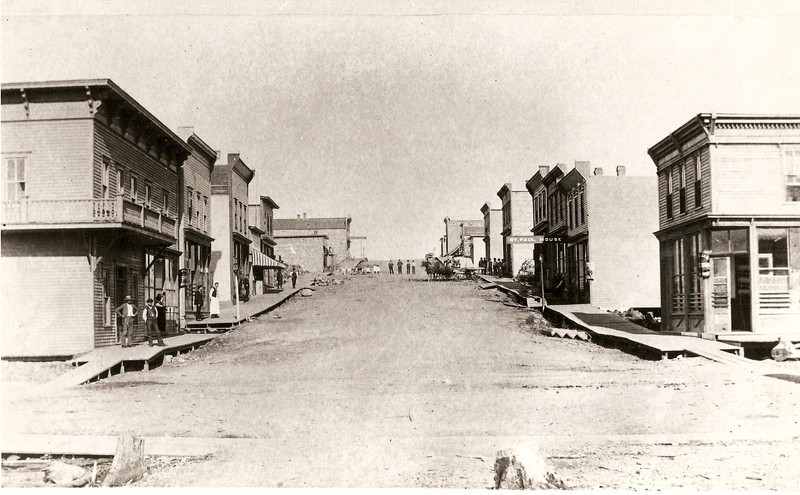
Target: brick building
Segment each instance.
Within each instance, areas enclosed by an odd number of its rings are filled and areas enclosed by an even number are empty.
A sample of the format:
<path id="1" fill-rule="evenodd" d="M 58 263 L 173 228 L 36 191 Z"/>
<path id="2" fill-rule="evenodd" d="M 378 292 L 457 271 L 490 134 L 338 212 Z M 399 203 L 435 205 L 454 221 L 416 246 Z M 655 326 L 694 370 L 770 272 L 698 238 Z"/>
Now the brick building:
<path id="1" fill-rule="evenodd" d="M 72 356 L 119 342 L 120 329 L 114 309 L 129 294 L 141 309 L 147 298 L 166 291 L 169 305 L 176 305 L 178 265 L 179 167 L 193 150 L 187 144 L 109 79 L 2 84 L 2 157 L 3 161 L 2 244 L 2 292 L 4 312 L 2 320 L 2 350 L 4 357 L 39 357 Z M 145 327 L 137 320 L 133 340 L 142 339 Z M 167 322 L 169 333 L 178 330 L 174 319 Z"/>
<path id="2" fill-rule="evenodd" d="M 269 196 L 260 196 L 258 203 L 249 204 L 249 227 L 251 231 L 252 244 L 250 250 L 251 266 L 250 283 L 254 294 L 263 294 L 265 289 L 277 288 L 276 272 L 286 267 L 275 259 L 275 248 L 277 244 L 274 235 L 274 210 L 280 208 Z"/>
<path id="3" fill-rule="evenodd" d="M 241 159 L 238 153 L 227 154 L 227 163 L 215 165 L 212 174 L 211 185 L 211 207 L 214 213 L 211 233 L 213 238 L 211 263 L 212 281 L 219 284 L 219 298 L 221 302 L 236 301 L 236 290 L 238 280 L 239 298 L 244 301 L 249 298 L 248 278 L 250 274 L 249 254 L 252 241 L 248 223 L 248 203 L 249 185 L 255 174 Z"/>
<path id="4" fill-rule="evenodd" d="M 294 236 L 300 236 L 297 238 L 308 238 L 308 236 L 321 235 L 326 236 L 325 249 L 325 260 L 323 264 L 325 268 L 334 266 L 349 258 L 351 242 L 350 231 L 351 217 L 319 218 L 308 218 L 304 214 L 294 219 L 275 219 L 275 235 L 284 239 Z M 281 256 L 287 250 L 281 249 Z M 288 262 L 289 257 L 283 259 Z M 314 266 L 319 266 L 315 261 Z"/>
<path id="5" fill-rule="evenodd" d="M 179 245 L 183 246 L 182 266 L 187 272 L 186 287 L 180 289 L 180 298 L 182 305 L 179 311 L 181 326 L 185 328 L 186 312 L 193 313 L 194 295 L 195 289 L 202 286 L 206 288 L 206 300 L 203 308 L 208 308 L 212 282 L 210 263 L 213 238 L 211 236 L 212 213 L 211 208 L 211 177 L 217 157 L 216 151 L 195 134 L 192 128 L 178 128 L 178 132 L 193 150 L 181 169 L 181 186 L 183 193 L 181 224 L 179 231 L 181 235 Z"/>
<path id="6" fill-rule="evenodd" d="M 531 237 L 532 221 L 531 215 L 532 205 L 531 197 L 527 190 L 513 190 L 511 183 L 507 183 L 497 192 L 502 204 L 501 213 L 503 246 L 504 276 L 509 277 L 516 275 L 524 261 L 533 257 L 533 244 L 525 239 Z"/>
<path id="7" fill-rule="evenodd" d="M 482 206 L 481 210 L 484 218 L 483 227 L 484 253 L 481 253 L 486 260 L 502 259 L 503 255 L 502 220 L 502 209 L 491 208 L 487 203 Z"/>
<path id="8" fill-rule="evenodd" d="M 716 114 L 696 115 L 648 150 L 658 172 L 659 228 L 656 235 L 660 243 L 662 320 L 664 329 L 710 335 L 719 339 L 744 342 L 751 339 L 776 340 L 780 334 L 800 341 L 800 116 Z"/>

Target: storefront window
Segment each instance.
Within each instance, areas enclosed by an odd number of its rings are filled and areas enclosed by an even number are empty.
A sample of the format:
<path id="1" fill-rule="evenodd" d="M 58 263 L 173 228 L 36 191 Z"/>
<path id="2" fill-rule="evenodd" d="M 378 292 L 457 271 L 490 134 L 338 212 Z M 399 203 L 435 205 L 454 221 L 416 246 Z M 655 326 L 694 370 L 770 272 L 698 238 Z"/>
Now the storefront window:
<path id="1" fill-rule="evenodd" d="M 715 230 L 711 231 L 711 248 L 713 254 L 740 253 L 745 253 L 749 252 L 748 245 L 748 232 L 747 228 Z"/>
<path id="2" fill-rule="evenodd" d="M 673 244 L 672 271 L 672 311 L 675 313 L 683 313 L 685 306 L 684 264 L 685 258 L 684 243 L 684 239 L 676 239 Z"/>
<path id="3" fill-rule="evenodd" d="M 703 249 L 701 233 L 697 233 L 689 236 L 690 249 L 688 255 L 688 275 L 689 297 L 689 312 L 702 312 L 703 308 L 702 299 L 702 283 L 699 274 L 699 254 Z"/>

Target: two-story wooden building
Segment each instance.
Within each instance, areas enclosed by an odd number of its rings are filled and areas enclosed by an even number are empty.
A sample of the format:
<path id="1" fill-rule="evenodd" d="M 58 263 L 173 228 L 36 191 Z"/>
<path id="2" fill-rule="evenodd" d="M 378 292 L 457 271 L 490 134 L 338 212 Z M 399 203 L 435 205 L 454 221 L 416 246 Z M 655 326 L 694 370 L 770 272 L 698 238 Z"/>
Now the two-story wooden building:
<path id="1" fill-rule="evenodd" d="M 213 283 L 219 283 L 219 302 L 228 302 L 235 301 L 238 293 L 239 300 L 246 300 L 249 296 L 248 282 L 250 271 L 250 245 L 252 241 L 248 224 L 249 185 L 255 174 L 241 159 L 239 153 L 229 153 L 227 157 L 227 163 L 215 165 L 212 172 L 211 183 L 211 206 L 214 216 L 211 232 L 212 236 L 211 269 Z"/>
<path id="2" fill-rule="evenodd" d="M 800 116 L 714 114 L 698 114 L 648 150 L 657 168 L 659 185 L 659 230 L 655 233 L 660 243 L 662 316 L 664 329 L 714 336 L 719 339 L 743 342 L 754 339 L 775 340 L 782 334 L 800 340 Z"/>
<path id="3" fill-rule="evenodd" d="M 532 202 L 531 197 L 527 190 L 514 190 L 511 183 L 506 183 L 497 193 L 502 205 L 501 209 L 503 246 L 504 276 L 509 277 L 515 276 L 526 259 L 532 259 L 534 246 L 530 240 L 533 221 L 531 216 Z"/>
<path id="4" fill-rule="evenodd" d="M 483 215 L 483 235 L 485 252 L 483 253 L 486 260 L 502 259 L 503 255 L 502 220 L 502 210 L 498 208 L 492 208 L 487 202 L 480 208 Z"/>
<path id="5" fill-rule="evenodd" d="M 212 220 L 211 201 L 211 177 L 217 157 L 215 150 L 194 133 L 193 128 L 179 128 L 178 133 L 193 150 L 181 169 L 182 210 L 180 230 L 181 235 L 180 244 L 183 248 L 182 266 L 187 272 L 186 286 L 180 289 L 181 307 L 180 318 L 184 327 L 187 312 L 193 315 L 195 290 L 202 285 L 206 290 L 205 295 L 204 308 L 208 308 L 212 281 L 210 265 L 212 244 L 211 229 Z"/>
<path id="6" fill-rule="evenodd" d="M 179 186 L 179 167 L 191 152 L 191 147 L 109 79 L 2 84 L 2 161 L 3 165 L 2 232 L 2 352 L 5 357 L 39 357 L 72 356 L 119 342 L 119 324 L 115 309 L 128 295 L 142 308 L 146 299 L 164 291 L 173 306 L 177 300 Z M 145 329 L 138 321 L 134 338 L 141 338 Z M 171 332 L 176 326 L 175 321 L 167 323 Z"/>
<path id="7" fill-rule="evenodd" d="M 274 251 L 277 243 L 274 237 L 274 210 L 280 208 L 269 196 L 260 196 L 258 203 L 249 204 L 249 219 L 252 242 L 250 249 L 251 265 L 251 284 L 254 294 L 263 294 L 265 290 L 277 288 L 276 270 L 283 270 L 286 266 L 276 260 Z"/>

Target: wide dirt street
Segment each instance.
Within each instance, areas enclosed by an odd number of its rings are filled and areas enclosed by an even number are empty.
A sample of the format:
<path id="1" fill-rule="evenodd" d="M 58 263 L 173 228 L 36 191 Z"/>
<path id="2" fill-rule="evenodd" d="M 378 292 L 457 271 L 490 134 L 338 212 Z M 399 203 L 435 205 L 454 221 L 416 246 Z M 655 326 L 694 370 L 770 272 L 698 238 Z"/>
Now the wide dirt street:
<path id="1" fill-rule="evenodd" d="M 140 436 L 230 438 L 230 447 L 209 458 L 176 465 L 157 464 L 137 486 L 423 487 L 491 488 L 496 450 L 536 444 L 568 488 L 798 489 L 800 473 L 799 384 L 756 376 L 698 358 L 648 361 L 589 343 L 550 338 L 534 333 L 525 322 L 529 312 L 503 305 L 493 291 L 481 292 L 473 282 L 432 282 L 388 274 L 351 277 L 345 285 L 319 288 L 312 297 L 291 299 L 284 306 L 190 354 L 186 362 L 118 376 L 43 398 L 25 392 L 19 383 L 4 381 L 2 425 L 4 432 L 110 435 L 128 431 Z"/>

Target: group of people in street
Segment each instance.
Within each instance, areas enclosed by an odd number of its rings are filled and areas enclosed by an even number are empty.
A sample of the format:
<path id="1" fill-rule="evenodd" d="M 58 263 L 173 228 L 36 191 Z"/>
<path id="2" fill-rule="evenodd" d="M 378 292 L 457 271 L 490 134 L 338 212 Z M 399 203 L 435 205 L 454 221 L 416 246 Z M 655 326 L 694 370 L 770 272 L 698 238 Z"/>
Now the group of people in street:
<path id="1" fill-rule="evenodd" d="M 152 298 L 147 298 L 145 307 L 141 313 L 142 320 L 145 322 L 146 334 L 149 346 L 154 346 L 153 340 L 156 340 L 158 346 L 165 346 L 162 335 L 165 333 L 166 319 L 166 308 L 164 301 L 166 297 L 165 293 L 156 294 L 155 302 Z M 122 347 L 132 347 L 133 327 L 134 329 L 135 319 L 139 314 L 139 309 L 133 302 L 132 296 L 125 296 L 125 302 L 115 309 L 116 313 L 122 320 L 122 330 L 121 334 L 122 342 Z"/>
<path id="2" fill-rule="evenodd" d="M 493 259 L 487 259 L 482 257 L 479 261 L 478 266 L 480 268 L 484 268 L 484 273 L 488 275 L 492 275 L 498 277 L 503 277 L 506 273 L 506 263 L 504 260 L 495 258 Z"/>
<path id="3" fill-rule="evenodd" d="M 193 304 L 195 307 L 195 320 L 199 321 L 203 320 L 203 308 L 205 303 L 206 293 L 204 286 L 200 285 L 195 289 L 193 296 Z M 220 313 L 219 292 L 219 283 L 215 282 L 211 289 L 209 301 L 209 316 L 212 318 L 219 318 Z"/>
<path id="4" fill-rule="evenodd" d="M 398 260 L 396 264 L 390 260 L 388 263 L 389 274 L 395 274 L 395 265 L 397 269 L 397 274 L 403 274 L 403 268 L 405 265 L 406 272 L 406 274 L 416 274 L 416 264 L 411 262 L 411 261 L 407 259 L 404 266 L 403 260 Z"/>

